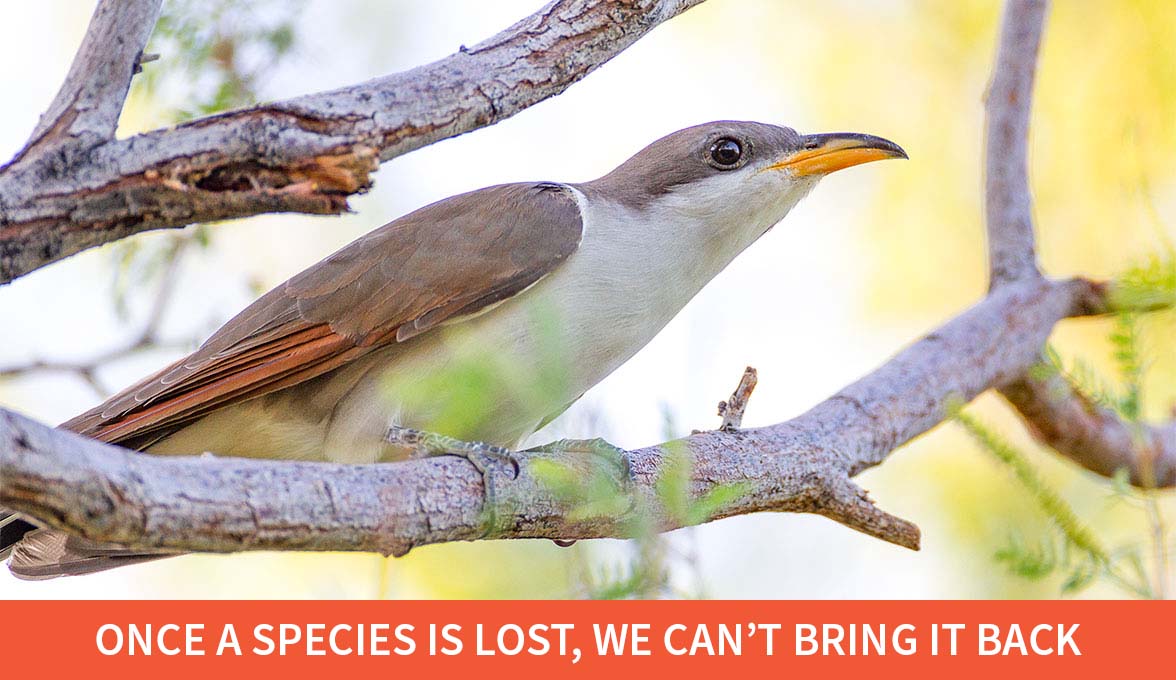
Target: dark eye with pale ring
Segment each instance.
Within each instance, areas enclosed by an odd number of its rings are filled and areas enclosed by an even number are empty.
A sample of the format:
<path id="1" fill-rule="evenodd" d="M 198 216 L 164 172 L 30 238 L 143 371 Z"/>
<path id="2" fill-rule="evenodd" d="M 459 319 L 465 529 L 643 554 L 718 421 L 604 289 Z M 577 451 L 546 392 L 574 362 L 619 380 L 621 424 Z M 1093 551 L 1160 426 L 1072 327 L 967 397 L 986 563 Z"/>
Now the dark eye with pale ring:
<path id="1" fill-rule="evenodd" d="M 742 145 L 736 140 L 732 138 L 721 138 L 713 143 L 709 150 L 710 158 L 715 165 L 722 169 L 728 169 L 738 164 L 742 157 L 743 153 Z"/>

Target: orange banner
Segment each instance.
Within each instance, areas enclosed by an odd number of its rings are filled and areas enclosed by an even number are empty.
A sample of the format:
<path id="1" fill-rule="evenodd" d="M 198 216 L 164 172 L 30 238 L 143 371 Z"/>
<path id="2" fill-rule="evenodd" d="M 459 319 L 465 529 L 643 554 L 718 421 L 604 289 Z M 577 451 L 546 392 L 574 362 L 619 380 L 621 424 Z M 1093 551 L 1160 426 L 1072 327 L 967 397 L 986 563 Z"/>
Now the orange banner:
<path id="1" fill-rule="evenodd" d="M 174 680 L 279 673 L 283 680 L 321 677 L 325 671 L 380 674 L 441 673 L 440 677 L 514 678 L 539 676 L 628 677 L 666 671 L 678 678 L 713 678 L 755 673 L 911 678 L 931 673 L 948 674 L 951 679 L 1036 677 L 1062 673 L 1068 679 L 1162 668 L 1176 604 L 1145 602 L 848 602 L 844 601 L 482 602 L 261 602 L 7 602 L 0 623 L 0 652 L 6 677 L 146 677 Z"/>

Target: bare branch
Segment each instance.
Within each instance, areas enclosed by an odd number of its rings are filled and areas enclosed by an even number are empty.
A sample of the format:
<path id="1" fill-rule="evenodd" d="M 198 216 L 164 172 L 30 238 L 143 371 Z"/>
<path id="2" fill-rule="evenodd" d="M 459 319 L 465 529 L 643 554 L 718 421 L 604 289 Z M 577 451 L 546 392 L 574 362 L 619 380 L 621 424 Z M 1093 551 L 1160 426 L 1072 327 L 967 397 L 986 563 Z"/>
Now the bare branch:
<path id="1" fill-rule="evenodd" d="M 366 190 L 378 163 L 437 141 L 498 122 L 527 107 L 559 93 L 638 40 L 652 28 L 703 0 L 555 0 L 542 10 L 484 42 L 428 65 L 352 86 L 202 118 L 174 127 L 92 145 L 59 145 L 49 154 L 34 145 L 0 171 L 0 284 L 76 252 L 147 230 L 274 212 L 337 214 L 347 211 L 347 196 Z M 128 75 L 141 46 L 125 62 Z M 94 24 L 90 33 L 101 32 L 102 24 Z"/>
<path id="2" fill-rule="evenodd" d="M 1132 483 L 1144 488 L 1162 488 L 1176 486 L 1176 420 L 1161 426 L 1135 425 L 1124 422 L 1117 414 L 1092 402 L 1074 389 L 1062 374 L 1045 379 L 1027 377 L 1003 389 L 1002 394 L 1021 414 L 1036 437 L 1045 444 L 1087 469 L 1110 478 L 1120 469 L 1126 470 Z"/>
<path id="3" fill-rule="evenodd" d="M 86 34 L 63 84 L 55 98 L 41 118 L 24 150 L 17 157 L 17 161 L 38 145 L 57 141 L 82 139 L 84 144 L 92 145 L 113 139 L 132 78 L 138 67 L 142 52 L 158 18 L 162 0 L 101 0 L 97 6 Z"/>
<path id="4" fill-rule="evenodd" d="M 1027 277 L 1039 276 L 1035 262 L 1031 196 L 1027 172 L 1027 147 L 1034 75 L 1048 2 L 1041 0 L 1010 0 L 1006 5 L 996 65 L 987 101 L 988 119 L 987 152 L 987 224 L 990 249 L 991 285 L 995 287 Z M 1027 375 L 1000 390 L 1007 400 L 1018 410 L 1041 441 L 1091 471 L 1110 477 L 1120 468 L 1128 469 L 1132 483 L 1143 486 L 1176 486 L 1176 421 L 1163 426 L 1137 426 L 1124 422 L 1118 415 L 1087 400 L 1060 375 L 1041 380 Z M 1088 283 L 1082 304 L 1090 314 L 1110 311 L 1108 286 Z"/>
<path id="5" fill-rule="evenodd" d="M 1031 276 L 1040 276 L 1036 265 L 1032 213 L 1032 202 L 1028 178 L 1027 145 L 1032 93 L 1038 53 L 1048 2 L 1044 0 L 1009 0 L 1005 7 L 996 64 L 986 100 L 987 120 L 986 145 L 986 210 L 992 287 Z"/>
<path id="6" fill-rule="evenodd" d="M 1139 479 L 1170 486 L 1176 473 L 1176 427 L 1147 428 L 1144 435 L 1087 402 L 1065 384 L 1025 377 L 1058 319 L 1107 311 L 1106 288 L 1082 279 L 1058 281 L 1041 278 L 1035 262 L 1026 154 L 1031 89 L 1046 3 L 1039 0 L 1009 0 L 988 107 L 988 221 L 993 283 L 987 297 L 858 381 L 793 420 L 762 428 L 697 433 L 679 442 L 692 453 L 691 494 L 698 498 L 723 485 L 737 484 L 746 491 L 710 519 L 763 511 L 813 512 L 897 545 L 918 548 L 919 528 L 878 508 L 851 478 L 886 459 L 896 448 L 942 422 L 953 403 L 998 387 L 1057 450 L 1103 475 L 1125 466 Z M 461 457 L 446 457 L 364 466 L 228 458 L 145 456 L 58 431 L 0 409 L 0 504 L 89 539 L 148 551 L 353 550 L 403 554 L 416 545 L 483 538 L 548 538 L 565 540 L 626 535 L 627 518 L 610 516 L 571 520 L 564 502 L 534 474 L 530 462 L 560 454 L 520 453 L 518 475 L 493 471 L 493 508 L 481 472 Z M 140 222 L 112 222 L 98 238 L 174 224 L 208 218 L 193 205 L 218 205 L 233 215 L 310 206 L 327 197 L 338 199 L 367 185 L 367 166 L 452 134 L 493 122 L 564 88 L 661 21 L 699 0 L 623 3 L 616 0 L 561 1 L 482 45 L 413 71 L 330 93 L 234 112 L 103 146 L 79 176 L 96 195 L 126 197 Z M 626 451 L 635 490 L 663 531 L 681 522 L 659 505 L 656 490 L 668 445 Z M 43 243 L 44 233 L 0 226 L 0 266 L 12 277 L 60 257 L 78 242 L 61 229 L 63 247 L 42 261 L 6 259 L 5 242 Z M 726 410 L 724 424 L 735 426 L 753 384 L 746 376 Z M 101 168 L 119 158 L 118 183 L 131 176 L 134 189 L 104 184 Z M 139 208 L 174 201 L 180 212 Z M 18 173 L 0 174 L 1 191 Z M 582 466 L 583 454 L 561 462 Z"/>

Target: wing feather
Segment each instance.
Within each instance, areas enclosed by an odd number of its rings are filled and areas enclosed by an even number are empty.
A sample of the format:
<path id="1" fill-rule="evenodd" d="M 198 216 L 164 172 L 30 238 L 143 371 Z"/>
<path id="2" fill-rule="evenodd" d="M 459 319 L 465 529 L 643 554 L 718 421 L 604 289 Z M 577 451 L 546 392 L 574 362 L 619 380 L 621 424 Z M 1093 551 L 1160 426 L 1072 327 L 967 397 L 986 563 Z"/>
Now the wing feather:
<path id="1" fill-rule="evenodd" d="M 471 314 L 517 294 L 545 276 L 576 250 L 582 235 L 582 219 L 572 190 L 563 184 L 523 183 L 492 187 L 447 199 L 416 211 L 362 237 L 258 299 L 215 333 L 196 351 L 61 426 L 104 441 L 131 445 L 155 440 L 222 406 L 267 394 L 318 377 L 380 347 L 412 339 L 449 320 Z"/>

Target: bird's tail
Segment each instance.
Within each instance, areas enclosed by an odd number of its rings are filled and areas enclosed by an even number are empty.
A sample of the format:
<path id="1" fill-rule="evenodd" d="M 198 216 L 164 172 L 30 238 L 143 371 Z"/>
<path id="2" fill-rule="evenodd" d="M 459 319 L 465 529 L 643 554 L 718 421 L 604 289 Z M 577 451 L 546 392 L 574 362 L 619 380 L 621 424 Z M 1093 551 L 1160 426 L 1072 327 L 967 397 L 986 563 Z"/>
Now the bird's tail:
<path id="1" fill-rule="evenodd" d="M 7 559 L 10 573 L 23 580 L 44 580 L 58 577 L 88 574 L 176 555 L 180 553 L 134 551 L 114 545 L 99 543 L 71 536 L 60 531 L 43 528 L 0 506 L 0 564 Z"/>
<path id="2" fill-rule="evenodd" d="M 42 580 L 65 576 L 81 575 L 172 556 L 177 553 L 131 551 L 118 546 L 102 544 L 71 536 L 63 532 L 50 529 L 34 528 L 21 534 L 14 543 L 0 550 L 0 559 L 7 550 L 11 555 L 8 566 L 11 573 L 22 580 Z"/>
<path id="3" fill-rule="evenodd" d="M 0 507 L 0 561 L 6 560 L 14 545 L 26 534 L 36 529 L 35 525 L 26 521 L 17 514 Z"/>

